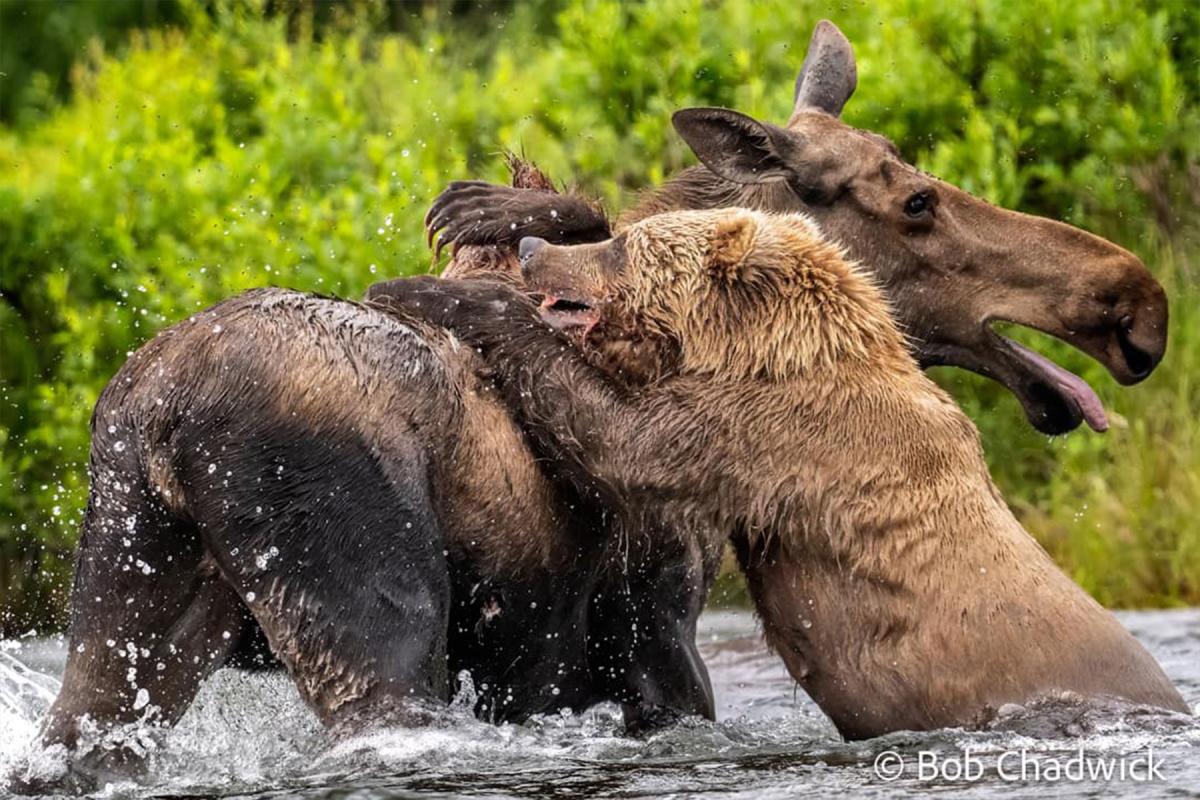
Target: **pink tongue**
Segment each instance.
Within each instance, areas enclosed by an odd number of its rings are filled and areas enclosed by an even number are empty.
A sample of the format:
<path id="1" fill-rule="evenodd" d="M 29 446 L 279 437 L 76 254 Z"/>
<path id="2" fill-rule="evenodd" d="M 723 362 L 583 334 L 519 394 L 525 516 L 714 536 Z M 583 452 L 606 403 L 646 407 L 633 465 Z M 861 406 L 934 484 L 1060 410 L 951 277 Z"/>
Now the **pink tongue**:
<path id="1" fill-rule="evenodd" d="M 1068 371 L 1038 353 L 1027 348 L 1012 340 L 1006 340 L 1016 353 L 1035 367 L 1051 385 L 1075 401 L 1089 426 L 1095 431 L 1100 432 L 1106 431 L 1109 424 L 1101 401 L 1092 388 L 1083 379 Z"/>

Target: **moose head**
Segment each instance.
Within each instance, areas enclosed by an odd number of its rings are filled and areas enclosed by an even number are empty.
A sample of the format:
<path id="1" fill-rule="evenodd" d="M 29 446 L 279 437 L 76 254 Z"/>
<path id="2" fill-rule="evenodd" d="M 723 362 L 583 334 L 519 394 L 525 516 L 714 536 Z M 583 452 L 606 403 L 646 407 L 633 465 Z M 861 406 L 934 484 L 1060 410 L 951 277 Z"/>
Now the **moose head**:
<path id="1" fill-rule="evenodd" d="M 820 22 L 796 82 L 793 113 L 782 127 L 724 108 L 690 108 L 675 113 L 672 123 L 704 166 L 679 175 L 633 215 L 638 217 L 670 206 L 701 207 L 735 205 L 808 214 L 855 259 L 875 273 L 922 366 L 954 365 L 999 381 L 1019 398 L 1032 425 L 1051 435 L 1075 429 L 1084 419 L 1096 431 L 1108 427 L 1103 406 L 1086 382 L 1041 355 L 994 331 L 997 322 L 1026 326 L 1065 341 L 1102 363 L 1120 384 L 1133 384 L 1147 377 L 1165 354 L 1168 306 L 1162 288 L 1136 256 L 1107 240 L 1060 222 L 998 208 L 912 166 L 885 137 L 844 124 L 838 117 L 857 85 L 856 68 L 851 44 L 831 22 Z"/>

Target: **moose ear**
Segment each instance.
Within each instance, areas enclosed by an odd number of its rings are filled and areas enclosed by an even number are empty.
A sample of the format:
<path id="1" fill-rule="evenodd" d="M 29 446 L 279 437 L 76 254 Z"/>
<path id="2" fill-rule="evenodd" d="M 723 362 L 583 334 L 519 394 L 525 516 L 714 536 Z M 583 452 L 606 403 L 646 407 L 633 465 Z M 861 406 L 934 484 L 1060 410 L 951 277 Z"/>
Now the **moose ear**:
<path id="1" fill-rule="evenodd" d="M 787 133 L 736 111 L 720 108 L 691 108 L 678 111 L 672 117 L 673 126 L 703 164 L 720 177 L 741 184 L 754 184 L 772 182 L 787 179 L 789 170 L 781 150 L 787 146 Z"/>
<path id="2" fill-rule="evenodd" d="M 855 89 L 857 82 L 856 65 L 852 47 L 842 32 L 833 23 L 823 19 L 817 24 L 810 42 L 807 54 L 795 84 L 794 113 L 807 109 L 815 109 L 837 117 Z"/>

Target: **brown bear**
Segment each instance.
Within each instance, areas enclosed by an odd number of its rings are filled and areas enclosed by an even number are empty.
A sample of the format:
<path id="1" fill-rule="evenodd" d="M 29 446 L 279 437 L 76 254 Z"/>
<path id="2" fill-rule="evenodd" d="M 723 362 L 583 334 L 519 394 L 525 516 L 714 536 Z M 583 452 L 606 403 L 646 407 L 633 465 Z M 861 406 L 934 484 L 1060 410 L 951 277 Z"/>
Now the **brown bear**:
<path id="1" fill-rule="evenodd" d="M 1003 707 L 1067 693 L 1089 699 L 1110 698 L 1181 712 L 1190 710 L 1153 659 L 1119 622 L 1064 575 L 1015 519 L 989 477 L 976 430 L 961 409 L 916 366 L 878 288 L 804 217 L 729 210 L 666 213 L 639 221 L 608 243 L 562 247 L 531 239 L 520 243 L 526 286 L 547 296 L 541 308 L 499 282 L 402 280 L 372 290 L 375 299 L 449 329 L 482 353 L 512 411 L 579 481 L 640 520 L 657 520 L 662 530 L 735 531 L 734 538 L 768 640 L 796 679 L 847 737 L 869 737 L 897 730 L 981 725 Z M 676 370 L 649 386 L 630 391 L 593 369 L 552 327 L 590 326 L 602 318 L 624 320 L 678 348 Z"/>
<path id="2" fill-rule="evenodd" d="M 523 429 L 477 376 L 483 362 L 442 332 L 353 303 L 280 290 L 262 290 L 234 298 L 164 332 L 130 359 L 103 393 L 93 418 L 91 481 L 72 594 L 71 648 L 62 691 L 46 723 L 44 742 L 75 746 L 84 713 L 104 732 L 143 717 L 167 725 L 183 712 L 203 677 L 223 664 L 278 658 L 292 673 L 303 695 L 329 724 L 353 724 L 364 715 L 414 714 L 413 694 L 442 702 L 457 671 L 469 669 L 479 691 L 478 713 L 500 721 L 609 699 L 621 703 L 633 728 L 688 714 L 713 716 L 711 691 L 694 643 L 695 627 L 729 531 L 659 531 L 651 520 L 630 528 L 622 511 L 559 478 L 561 466 L 537 457 Z M 874 135 L 847 127 L 834 118 L 853 87 L 853 62 L 835 29 L 820 25 L 797 84 L 796 115 L 814 146 L 840 143 L 857 167 L 886 161 L 890 184 L 869 205 L 854 193 L 836 192 L 812 211 L 839 234 L 868 233 L 850 243 L 880 253 L 899 229 L 894 261 L 872 263 L 913 330 L 949 335 L 922 358 L 998 366 L 1020 398 L 1040 398 L 1041 419 L 1072 426 L 1081 418 L 1077 401 L 1040 389 L 1054 372 L 1014 355 L 979 322 L 999 315 L 1035 324 L 1068 307 L 1076 331 L 1063 334 L 1128 381 L 1156 364 L 1165 343 L 1163 292 L 1139 261 L 1116 246 L 1067 226 L 996 209 L 916 172 Z M 709 203 L 732 193 L 751 204 L 793 206 L 800 180 L 835 188 L 849 179 L 848 163 L 805 157 L 811 169 L 799 176 L 795 132 L 783 137 L 790 155 L 764 183 L 743 186 L 746 144 L 767 129 L 730 112 L 697 111 L 692 120 L 705 136 L 689 138 L 722 173 L 687 173 L 670 193 L 671 202 Z M 588 354 L 631 384 L 644 384 L 677 356 L 672 341 L 592 328 Z M 608 223 L 587 203 L 576 203 L 578 217 L 557 216 L 575 238 L 602 239 Z M 993 271 L 957 268 L 988 231 L 1025 231 L 986 252 Z M 919 195 L 933 204 L 913 218 L 907 201 Z M 100 760 L 117 762 L 132 752 L 117 746 Z M 876 175 L 863 172 L 855 182 L 870 187 Z"/>

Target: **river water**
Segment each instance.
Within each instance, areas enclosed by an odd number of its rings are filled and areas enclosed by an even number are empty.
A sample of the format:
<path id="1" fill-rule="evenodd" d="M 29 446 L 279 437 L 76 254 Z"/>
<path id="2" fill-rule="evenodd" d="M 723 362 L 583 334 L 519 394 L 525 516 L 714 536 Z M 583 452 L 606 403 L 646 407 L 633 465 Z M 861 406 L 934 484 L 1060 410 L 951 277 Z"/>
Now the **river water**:
<path id="1" fill-rule="evenodd" d="M 746 612 L 709 612 L 703 617 L 700 638 L 718 702 L 719 723 L 689 722 L 640 741 L 621 736 L 617 710 L 603 707 L 578 714 L 538 719 L 525 725 L 497 727 L 476 721 L 461 709 L 449 711 L 441 725 L 418 730 L 390 730 L 345 741 L 331 742 L 299 701 L 286 677 L 224 670 L 211 679 L 180 724 L 162 739 L 144 783 L 106 786 L 102 796 L 135 798 L 171 796 L 391 798 L 473 797 L 478 798 L 591 796 L 629 798 L 697 795 L 746 798 L 961 796 L 974 797 L 1200 797 L 1200 722 L 1193 718 L 1126 709 L 1073 708 L 1015 709 L 991 730 L 896 734 L 865 742 L 845 743 L 804 694 L 795 689 L 778 659 L 764 649 L 752 615 Z M 59 639 L 0 642 L 0 777 L 27 756 L 38 718 L 55 692 L 66 653 Z M 1193 708 L 1200 706 L 1200 610 L 1121 613 L 1121 620 L 1150 648 Z"/>

